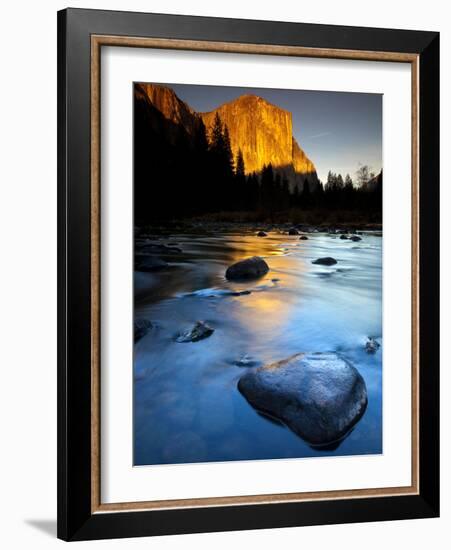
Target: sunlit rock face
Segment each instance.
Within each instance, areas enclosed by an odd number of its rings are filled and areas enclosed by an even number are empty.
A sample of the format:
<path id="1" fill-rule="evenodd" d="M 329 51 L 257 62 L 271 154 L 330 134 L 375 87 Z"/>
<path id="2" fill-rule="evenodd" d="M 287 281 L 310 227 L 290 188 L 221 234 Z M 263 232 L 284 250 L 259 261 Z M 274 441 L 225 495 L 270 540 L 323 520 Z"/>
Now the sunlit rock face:
<path id="1" fill-rule="evenodd" d="M 230 131 L 232 149 L 235 157 L 240 147 L 243 154 L 246 172 L 260 172 L 264 165 L 270 162 L 275 166 L 288 166 L 292 161 L 292 124 L 291 113 L 273 105 L 256 95 L 244 95 L 228 103 L 222 105 L 212 112 L 200 113 L 208 130 L 212 125 L 217 112 Z"/>
<path id="2" fill-rule="evenodd" d="M 236 159 L 239 148 L 242 151 L 247 175 L 253 172 L 260 173 L 264 166 L 271 163 L 276 172 L 287 177 L 292 189 L 296 186 L 302 191 L 305 180 L 309 182 L 312 191 L 318 183 L 315 166 L 301 148 L 292 135 L 292 117 L 291 113 L 255 95 L 244 95 L 207 113 L 197 113 L 168 87 L 152 84 L 141 83 L 135 87 L 136 99 L 152 108 L 157 109 L 163 116 L 167 123 L 165 130 L 174 140 L 177 133 L 175 127 L 182 127 L 192 135 L 202 119 L 209 134 L 217 112 L 229 131 L 233 155 Z"/>
<path id="3" fill-rule="evenodd" d="M 246 173 L 260 172 L 264 166 L 270 163 L 276 171 L 287 177 L 292 187 L 296 184 L 302 185 L 307 178 L 314 186 L 318 181 L 315 167 L 302 150 L 292 135 L 292 117 L 291 113 L 255 95 L 243 95 L 232 101 L 222 105 L 213 111 L 200 114 L 207 128 L 210 130 L 217 112 L 229 130 L 233 154 L 235 158 L 240 148 L 244 159 Z"/>
<path id="4" fill-rule="evenodd" d="M 173 123 L 183 126 L 191 134 L 195 127 L 199 124 L 198 115 L 186 103 L 179 99 L 177 95 L 168 87 L 152 84 L 141 83 L 135 87 L 135 93 L 137 98 L 149 102 L 162 113 L 167 120 Z"/>

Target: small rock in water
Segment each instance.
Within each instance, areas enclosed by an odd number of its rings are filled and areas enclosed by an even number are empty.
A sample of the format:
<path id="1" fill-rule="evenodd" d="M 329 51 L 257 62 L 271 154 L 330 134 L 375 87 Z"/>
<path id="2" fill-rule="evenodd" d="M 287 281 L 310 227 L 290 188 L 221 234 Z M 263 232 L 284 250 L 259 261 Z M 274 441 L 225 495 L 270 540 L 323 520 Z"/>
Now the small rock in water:
<path id="1" fill-rule="evenodd" d="M 350 237 L 350 240 L 354 242 L 357 242 L 362 240 L 362 238 L 356 235 L 354 235 Z"/>
<path id="2" fill-rule="evenodd" d="M 139 256 L 135 256 L 135 271 L 147 272 L 156 271 L 167 268 L 169 265 L 166 261 L 154 256 L 143 256 L 137 255 Z"/>
<path id="3" fill-rule="evenodd" d="M 255 366 L 259 364 L 259 362 L 247 354 L 244 354 L 242 357 L 235 362 L 235 365 L 239 367 L 251 367 Z"/>
<path id="4" fill-rule="evenodd" d="M 348 239 L 347 235 L 343 234 L 340 236 L 341 241 L 342 240 L 346 240 Z"/>
<path id="5" fill-rule="evenodd" d="M 193 328 L 189 329 L 180 335 L 176 338 L 176 342 L 180 343 L 195 342 L 206 338 L 213 334 L 214 330 L 202 321 L 197 321 Z"/>
<path id="6" fill-rule="evenodd" d="M 257 234 L 258 237 L 266 237 L 267 235 L 267 233 L 263 231 L 259 231 Z"/>
<path id="7" fill-rule="evenodd" d="M 288 231 L 288 235 L 298 235 L 299 233 L 299 231 L 295 228 L 290 228 Z"/>
<path id="8" fill-rule="evenodd" d="M 323 265 L 329 266 L 334 265 L 337 263 L 337 262 L 338 261 L 331 257 L 324 257 L 322 258 L 317 259 L 311 262 L 314 264 Z"/>
<path id="9" fill-rule="evenodd" d="M 259 257 L 256 256 L 240 261 L 234 264 L 227 269 L 225 275 L 228 280 L 237 280 L 257 278 L 264 275 L 269 271 L 269 267 L 265 261 Z"/>
<path id="10" fill-rule="evenodd" d="M 365 345 L 365 349 L 367 353 L 372 354 L 376 353 L 376 352 L 380 347 L 380 345 L 375 338 L 371 337 L 368 337 L 368 339 Z"/>
<path id="11" fill-rule="evenodd" d="M 308 240 L 308 237 L 304 235 L 302 235 L 299 240 Z"/>
<path id="12" fill-rule="evenodd" d="M 231 296 L 235 296 L 250 295 L 251 293 L 251 291 L 249 290 L 243 290 L 241 291 L 231 291 L 230 294 Z"/>
<path id="13" fill-rule="evenodd" d="M 311 353 L 299 353 L 283 360 L 248 371 L 239 380 L 238 389 L 252 406 L 258 411 L 268 414 L 282 421 L 293 431 L 313 446 L 329 445 L 344 438 L 363 415 L 367 406 L 367 390 L 364 380 L 356 368 L 338 354 L 331 352 L 313 352 Z"/>
<path id="14" fill-rule="evenodd" d="M 147 332 L 151 329 L 153 325 L 152 324 L 149 320 L 141 318 L 139 318 L 134 320 L 134 341 L 135 343 L 147 334 Z"/>

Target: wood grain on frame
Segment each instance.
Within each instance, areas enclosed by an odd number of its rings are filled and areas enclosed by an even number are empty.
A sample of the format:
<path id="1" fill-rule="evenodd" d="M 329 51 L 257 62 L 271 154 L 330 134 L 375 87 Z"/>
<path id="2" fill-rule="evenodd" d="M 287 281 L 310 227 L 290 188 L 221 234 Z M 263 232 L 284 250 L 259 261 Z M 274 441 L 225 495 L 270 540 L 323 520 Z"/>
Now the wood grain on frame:
<path id="1" fill-rule="evenodd" d="M 258 504 L 381 497 L 419 494 L 419 178 L 419 100 L 419 55 L 407 53 L 328 49 L 256 44 L 250 44 L 120 36 L 92 35 L 91 42 L 91 340 L 91 513 L 102 513 L 123 511 Z M 100 452 L 100 321 L 100 199 L 101 187 L 100 160 L 100 87 L 101 77 L 100 54 L 102 46 L 133 47 L 269 55 L 411 63 L 412 78 L 412 113 L 411 117 L 412 175 L 411 199 L 412 203 L 412 301 L 412 378 L 411 398 L 412 402 L 411 435 L 412 477 L 410 486 L 348 490 L 256 495 L 163 500 L 138 502 L 101 503 Z"/>

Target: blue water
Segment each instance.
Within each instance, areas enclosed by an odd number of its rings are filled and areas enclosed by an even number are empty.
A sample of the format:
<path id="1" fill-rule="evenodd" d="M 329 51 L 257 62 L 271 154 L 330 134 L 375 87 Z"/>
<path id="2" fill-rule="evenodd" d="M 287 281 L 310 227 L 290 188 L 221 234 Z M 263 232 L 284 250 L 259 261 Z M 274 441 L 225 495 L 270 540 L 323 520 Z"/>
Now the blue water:
<path id="1" fill-rule="evenodd" d="M 176 242 L 183 252 L 160 256 L 170 262 L 170 269 L 156 273 L 135 273 L 135 316 L 149 319 L 155 327 L 135 345 L 134 377 L 134 465 L 372 454 L 382 451 L 382 237 L 368 234 L 358 243 L 322 233 L 309 234 L 309 241 L 272 231 L 265 239 L 250 233 L 201 234 L 174 235 L 159 242 Z M 249 367 L 235 366 L 243 356 L 258 365 L 282 359 L 300 351 L 339 351 L 357 368 L 365 380 L 368 392 L 368 407 L 363 417 L 347 437 L 335 449 L 312 448 L 288 428 L 257 413 L 237 390 L 237 382 Z M 269 273 L 261 279 L 247 283 L 228 283 L 223 274 L 231 263 L 254 255 L 264 257 L 270 267 Z M 174 338 L 201 319 L 215 330 L 211 337 L 194 343 L 177 343 Z M 381 347 L 374 355 L 367 354 L 364 347 L 368 336 L 377 337 Z M 330 267 L 311 264 L 311 260 L 330 255 L 339 261 Z M 251 290 L 250 294 L 232 296 L 229 291 Z"/>

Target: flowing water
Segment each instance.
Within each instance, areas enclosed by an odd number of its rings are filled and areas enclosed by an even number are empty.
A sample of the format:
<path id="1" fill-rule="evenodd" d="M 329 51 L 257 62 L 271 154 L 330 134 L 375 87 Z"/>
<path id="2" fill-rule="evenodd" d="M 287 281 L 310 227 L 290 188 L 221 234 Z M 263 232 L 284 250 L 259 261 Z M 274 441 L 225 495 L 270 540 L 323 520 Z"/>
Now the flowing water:
<path id="1" fill-rule="evenodd" d="M 366 233 L 358 243 L 323 233 L 311 233 L 308 240 L 273 232 L 263 239 L 245 231 L 204 234 L 179 234 L 160 241 L 178 246 L 183 252 L 161 256 L 170 262 L 170 268 L 156 273 L 135 273 L 135 318 L 145 318 L 153 322 L 153 328 L 135 344 L 134 374 L 134 465 L 370 454 L 382 453 L 382 347 L 374 354 L 365 353 L 365 343 L 369 335 L 382 342 L 382 237 Z M 249 368 L 282 359 L 300 351 L 337 351 L 349 360 L 363 376 L 368 390 L 368 407 L 363 417 L 346 438 L 333 448 L 312 448 L 288 428 L 255 411 L 237 389 L 237 381 Z M 271 270 L 257 281 L 236 283 L 227 281 L 224 276 L 226 268 L 235 261 L 255 255 L 264 257 Z M 176 343 L 177 336 L 194 325 L 198 321 L 205 321 L 215 332 L 199 342 Z M 329 267 L 311 264 L 313 259 L 332 255 L 339 263 Z"/>

